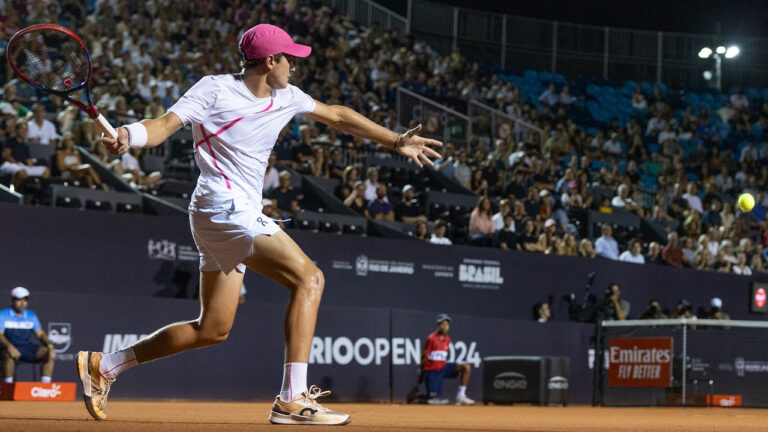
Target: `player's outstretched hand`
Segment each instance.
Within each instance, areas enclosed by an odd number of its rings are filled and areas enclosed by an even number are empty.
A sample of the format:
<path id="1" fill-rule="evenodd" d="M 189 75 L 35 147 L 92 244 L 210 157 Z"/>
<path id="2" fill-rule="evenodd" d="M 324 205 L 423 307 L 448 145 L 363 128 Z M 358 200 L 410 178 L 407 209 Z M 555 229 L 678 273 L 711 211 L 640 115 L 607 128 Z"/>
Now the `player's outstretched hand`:
<path id="1" fill-rule="evenodd" d="M 427 146 L 441 147 L 443 144 L 439 141 L 418 136 L 422 128 L 421 123 L 418 126 L 404 133 L 401 137 L 397 146 L 396 151 L 401 155 L 412 159 L 421 169 L 423 166 L 422 162 L 430 166 L 435 166 L 430 158 L 440 158 L 441 156 L 438 152 Z"/>
<path id="2" fill-rule="evenodd" d="M 128 151 L 129 147 L 130 139 L 128 133 L 126 129 L 122 127 L 116 129 L 118 134 L 117 140 L 107 135 L 102 136 L 102 141 L 109 152 L 116 155 L 121 155 Z"/>

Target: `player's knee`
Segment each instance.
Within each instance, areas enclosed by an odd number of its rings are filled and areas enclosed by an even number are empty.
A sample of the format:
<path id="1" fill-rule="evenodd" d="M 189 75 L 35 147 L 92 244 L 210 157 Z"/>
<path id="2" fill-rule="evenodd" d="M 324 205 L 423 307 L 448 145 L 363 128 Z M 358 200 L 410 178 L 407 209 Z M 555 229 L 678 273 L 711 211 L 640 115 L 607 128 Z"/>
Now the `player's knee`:
<path id="1" fill-rule="evenodd" d="M 228 337 L 230 332 L 230 328 L 222 325 L 202 325 L 198 327 L 198 343 L 202 346 L 215 345 L 224 342 Z"/>
<path id="2" fill-rule="evenodd" d="M 325 281 L 323 272 L 316 266 L 311 261 L 302 272 L 297 288 L 303 290 L 312 296 L 319 298 L 322 294 L 324 287 Z"/>
<path id="3" fill-rule="evenodd" d="M 198 340 L 203 346 L 214 345 L 219 344 L 223 342 L 227 339 L 229 335 L 229 330 L 223 331 L 214 331 L 204 332 L 199 335 Z"/>

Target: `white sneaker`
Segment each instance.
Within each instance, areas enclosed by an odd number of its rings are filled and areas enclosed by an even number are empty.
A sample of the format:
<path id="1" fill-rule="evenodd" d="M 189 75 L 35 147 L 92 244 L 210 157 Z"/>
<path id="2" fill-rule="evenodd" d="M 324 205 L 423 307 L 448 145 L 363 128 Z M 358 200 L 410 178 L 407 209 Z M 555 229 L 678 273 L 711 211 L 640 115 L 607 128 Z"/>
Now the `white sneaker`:
<path id="1" fill-rule="evenodd" d="M 448 399 L 435 398 L 431 398 L 427 400 L 427 404 L 432 405 L 445 405 L 449 403 Z"/>
<path id="2" fill-rule="evenodd" d="M 466 406 L 475 404 L 475 401 L 471 399 L 466 396 L 460 396 L 462 397 L 457 397 L 456 401 L 456 405 L 459 406 Z"/>
<path id="3" fill-rule="evenodd" d="M 330 395 L 331 391 L 322 391 L 317 387 L 313 385 L 306 391 L 297 396 L 293 401 L 289 402 L 283 401 L 278 395 L 276 398 L 269 416 L 269 422 L 276 424 L 309 425 L 344 425 L 350 422 L 350 416 L 346 414 L 335 412 L 328 409 L 319 404 L 316 400 L 319 397 Z"/>

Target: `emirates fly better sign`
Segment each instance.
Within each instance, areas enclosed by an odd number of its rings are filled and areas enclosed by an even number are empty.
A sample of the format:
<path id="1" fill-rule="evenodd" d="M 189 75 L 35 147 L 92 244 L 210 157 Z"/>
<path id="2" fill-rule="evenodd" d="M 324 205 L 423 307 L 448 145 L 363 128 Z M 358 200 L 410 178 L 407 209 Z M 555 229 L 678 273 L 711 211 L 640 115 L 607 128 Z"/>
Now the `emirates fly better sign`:
<path id="1" fill-rule="evenodd" d="M 673 337 L 642 337 L 640 338 L 610 338 L 609 343 L 608 358 L 609 362 L 608 383 L 610 387 L 669 387 L 672 379 L 673 343 Z"/>

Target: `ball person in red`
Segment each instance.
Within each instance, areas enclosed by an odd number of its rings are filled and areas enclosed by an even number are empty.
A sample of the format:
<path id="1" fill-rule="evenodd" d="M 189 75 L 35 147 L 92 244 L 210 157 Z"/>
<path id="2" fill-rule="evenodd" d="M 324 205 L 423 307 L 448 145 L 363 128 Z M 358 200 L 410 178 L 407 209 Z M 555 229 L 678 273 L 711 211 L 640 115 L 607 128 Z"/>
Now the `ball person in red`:
<path id="1" fill-rule="evenodd" d="M 460 376 L 460 383 L 456 397 L 456 405 L 471 405 L 476 402 L 466 396 L 466 387 L 468 383 L 471 371 L 471 365 L 467 363 L 456 364 L 451 362 L 447 362 L 449 354 L 449 348 L 451 340 L 447 333 L 450 329 L 451 317 L 445 314 L 439 314 L 436 320 L 437 329 L 428 336 L 422 356 L 421 367 L 428 393 L 427 404 L 442 405 L 449 403 L 449 399 L 441 398 L 443 380 L 447 378 L 455 378 Z"/>

